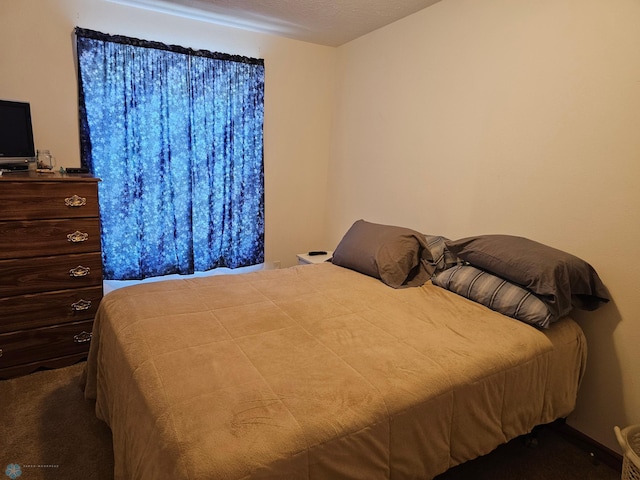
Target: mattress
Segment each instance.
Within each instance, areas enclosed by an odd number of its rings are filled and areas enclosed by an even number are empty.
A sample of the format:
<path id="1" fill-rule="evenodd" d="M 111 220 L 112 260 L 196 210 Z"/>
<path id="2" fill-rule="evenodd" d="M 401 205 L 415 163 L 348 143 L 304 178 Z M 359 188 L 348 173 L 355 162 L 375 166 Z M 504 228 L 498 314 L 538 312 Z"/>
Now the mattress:
<path id="1" fill-rule="evenodd" d="M 85 397 L 96 400 L 96 414 L 110 426 L 113 436 L 116 479 L 428 479 L 464 461 L 486 454 L 501 444 L 572 412 L 586 357 L 586 342 L 579 325 L 567 317 L 543 331 L 500 314 L 428 282 L 420 287 L 393 289 L 374 278 L 328 263 L 269 271 L 152 283 L 119 289 L 105 296 L 97 313 L 85 379 Z"/>

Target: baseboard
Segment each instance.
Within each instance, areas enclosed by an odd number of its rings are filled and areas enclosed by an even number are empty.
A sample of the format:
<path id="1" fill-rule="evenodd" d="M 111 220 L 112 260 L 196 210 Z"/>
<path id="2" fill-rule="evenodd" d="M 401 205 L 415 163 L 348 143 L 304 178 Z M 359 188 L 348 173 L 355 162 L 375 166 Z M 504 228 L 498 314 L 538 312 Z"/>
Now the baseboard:
<path id="1" fill-rule="evenodd" d="M 550 425 L 552 429 L 564 437 L 564 438 L 590 454 L 594 462 L 601 462 L 621 473 L 623 456 L 601 444 L 585 434 L 566 424 L 565 419 L 559 419 Z"/>

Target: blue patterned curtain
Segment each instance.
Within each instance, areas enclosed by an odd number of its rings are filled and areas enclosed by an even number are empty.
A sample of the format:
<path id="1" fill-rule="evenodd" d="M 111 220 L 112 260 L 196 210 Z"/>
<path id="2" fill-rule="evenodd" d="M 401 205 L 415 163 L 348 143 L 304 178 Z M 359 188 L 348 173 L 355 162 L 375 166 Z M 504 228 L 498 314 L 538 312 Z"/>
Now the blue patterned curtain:
<path id="1" fill-rule="evenodd" d="M 263 103 L 264 81 L 264 64 L 262 60 L 187 49 L 76 28 L 79 88 L 79 103 L 82 161 L 94 175 L 102 179 L 99 189 L 105 279 L 138 279 L 175 273 L 186 274 L 221 267 L 234 268 L 262 263 L 264 259 Z"/>

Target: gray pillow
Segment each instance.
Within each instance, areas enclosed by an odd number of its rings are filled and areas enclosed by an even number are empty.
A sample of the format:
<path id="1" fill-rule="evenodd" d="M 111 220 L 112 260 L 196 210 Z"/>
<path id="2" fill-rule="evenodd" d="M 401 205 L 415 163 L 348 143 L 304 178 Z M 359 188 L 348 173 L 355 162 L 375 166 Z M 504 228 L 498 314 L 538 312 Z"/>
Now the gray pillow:
<path id="1" fill-rule="evenodd" d="M 541 328 L 547 328 L 551 322 L 556 320 L 545 303 L 535 296 L 532 292 L 487 272 L 468 265 L 461 265 L 452 267 L 437 274 L 431 279 L 434 284 L 481 304 L 500 313 Z"/>
<path id="2" fill-rule="evenodd" d="M 548 306 L 555 318 L 559 318 L 568 314 L 573 306 L 587 310 L 592 310 L 609 301 L 609 296 L 606 288 L 591 265 L 577 257 L 562 251 L 522 237 L 506 235 L 483 235 L 446 242 L 447 247 L 456 255 L 472 265 L 506 279 L 531 291 L 540 297 Z"/>
<path id="3" fill-rule="evenodd" d="M 331 263 L 380 279 L 388 285 L 395 288 L 422 285 L 430 278 L 422 258 L 426 243 L 424 237 L 421 233 L 407 228 L 370 223 L 363 220 L 357 220 L 351 227 L 344 236 L 334 251 Z"/>

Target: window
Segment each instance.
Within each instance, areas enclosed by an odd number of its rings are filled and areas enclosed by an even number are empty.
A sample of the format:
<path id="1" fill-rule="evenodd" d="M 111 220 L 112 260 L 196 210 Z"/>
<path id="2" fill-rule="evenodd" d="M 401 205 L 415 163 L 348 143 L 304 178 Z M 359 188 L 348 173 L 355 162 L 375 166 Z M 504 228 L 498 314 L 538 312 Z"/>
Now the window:
<path id="1" fill-rule="evenodd" d="M 221 267 L 235 268 L 262 263 L 264 259 L 264 186 L 263 163 L 264 65 L 263 60 L 188 49 L 76 28 L 82 163 L 102 180 L 99 192 L 105 279 L 119 280 L 144 278 L 175 273 L 185 274 Z"/>

